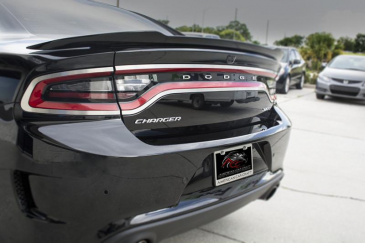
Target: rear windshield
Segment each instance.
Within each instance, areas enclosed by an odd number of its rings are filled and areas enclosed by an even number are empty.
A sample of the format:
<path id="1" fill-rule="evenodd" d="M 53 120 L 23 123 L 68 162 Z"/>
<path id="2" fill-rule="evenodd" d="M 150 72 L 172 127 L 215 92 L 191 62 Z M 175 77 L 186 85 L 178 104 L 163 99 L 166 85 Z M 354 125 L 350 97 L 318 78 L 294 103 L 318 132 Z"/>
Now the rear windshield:
<path id="1" fill-rule="evenodd" d="M 153 21 L 136 14 L 110 5 L 88 0 L 32 0 L 28 1 L 20 0 L 0 0 L 0 36 L 19 35 L 34 35 L 39 37 L 56 36 L 65 36 L 69 37 L 87 35 L 117 32 L 136 31 L 158 31 L 168 36 L 173 34 L 166 28 Z"/>

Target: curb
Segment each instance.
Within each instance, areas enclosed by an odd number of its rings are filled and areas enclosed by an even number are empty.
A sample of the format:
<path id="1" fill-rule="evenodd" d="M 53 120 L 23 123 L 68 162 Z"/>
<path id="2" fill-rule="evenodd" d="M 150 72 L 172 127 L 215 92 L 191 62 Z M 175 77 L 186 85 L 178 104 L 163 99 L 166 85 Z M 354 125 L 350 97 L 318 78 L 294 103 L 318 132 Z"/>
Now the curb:
<path id="1" fill-rule="evenodd" d="M 305 83 L 304 86 L 306 88 L 310 88 L 315 89 L 316 85 L 315 84 L 311 84 Z"/>

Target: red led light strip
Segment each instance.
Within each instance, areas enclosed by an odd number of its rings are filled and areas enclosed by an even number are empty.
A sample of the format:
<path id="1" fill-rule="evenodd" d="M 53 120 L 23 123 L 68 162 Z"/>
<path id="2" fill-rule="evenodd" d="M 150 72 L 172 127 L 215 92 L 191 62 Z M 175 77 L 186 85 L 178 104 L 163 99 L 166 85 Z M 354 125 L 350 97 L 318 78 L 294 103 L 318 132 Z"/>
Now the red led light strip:
<path id="1" fill-rule="evenodd" d="M 44 101 L 42 98 L 42 94 L 47 85 L 54 83 L 65 81 L 75 80 L 79 79 L 88 78 L 103 77 L 112 75 L 112 72 L 101 72 L 97 73 L 93 73 L 73 75 L 55 78 L 44 80 L 38 83 L 33 90 L 29 100 L 29 105 L 34 108 L 48 109 L 71 110 L 92 111 L 96 111 L 100 110 L 105 111 L 118 111 L 119 109 L 118 105 L 114 103 L 68 103 L 48 101 Z M 59 97 L 63 93 L 58 93 Z M 73 95 L 77 96 L 77 92 Z M 97 95 L 95 94 L 88 94 L 91 95 Z M 53 95 L 57 95 L 54 92 Z"/>
<path id="2" fill-rule="evenodd" d="M 219 89 L 223 90 L 226 88 L 266 88 L 265 84 L 258 82 L 215 82 L 212 81 L 208 82 L 182 82 L 166 83 L 154 86 L 140 97 L 136 100 L 131 102 L 125 103 L 119 103 L 123 111 L 132 110 L 138 108 L 142 106 L 157 95 L 163 92 L 170 90 L 194 89 Z M 221 90 L 216 90 L 219 91 Z"/>
<path id="3" fill-rule="evenodd" d="M 75 102 L 69 103 L 54 101 L 46 101 L 42 99 L 42 95 L 47 85 L 54 83 L 89 78 L 110 76 L 114 73 L 111 71 L 99 71 L 94 73 L 89 70 L 72 71 L 70 75 L 66 73 L 61 73 L 59 78 L 57 74 L 45 75 L 51 77 L 41 80 L 42 77 L 35 79 L 33 86 L 28 87 L 25 97 L 27 101 L 25 104 L 22 100 L 22 106 L 26 111 L 35 112 L 57 114 L 93 115 L 102 114 L 118 114 L 120 111 L 117 103 L 77 103 Z M 177 93 L 184 93 L 193 92 L 200 89 L 203 92 L 231 90 L 235 88 L 242 90 L 248 89 L 249 90 L 263 90 L 267 92 L 266 85 L 260 82 L 242 82 L 214 81 L 196 82 L 193 81 L 189 82 L 175 82 L 158 84 L 153 87 L 136 100 L 128 102 L 120 102 L 123 113 L 133 114 L 140 111 L 146 107 L 152 104 L 165 95 L 172 94 L 175 89 Z M 149 73 L 172 72 L 218 72 L 245 73 L 270 77 L 275 77 L 275 73 L 258 70 L 254 70 L 215 68 L 188 68 L 190 67 L 178 68 L 172 67 L 166 68 L 161 68 L 151 69 L 145 68 L 137 69 L 131 68 L 127 70 L 117 70 L 115 75 L 122 74 L 134 74 Z M 89 93 L 57 92 L 51 91 L 48 97 L 57 98 L 103 99 L 112 99 L 115 97 L 113 93 Z"/>

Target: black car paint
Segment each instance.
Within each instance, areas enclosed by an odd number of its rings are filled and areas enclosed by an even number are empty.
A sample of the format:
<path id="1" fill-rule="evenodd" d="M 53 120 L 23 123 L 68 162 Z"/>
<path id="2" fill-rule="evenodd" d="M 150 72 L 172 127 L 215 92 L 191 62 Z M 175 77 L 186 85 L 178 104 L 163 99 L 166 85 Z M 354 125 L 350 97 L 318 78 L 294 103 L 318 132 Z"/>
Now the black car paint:
<path id="1" fill-rule="evenodd" d="M 179 43 L 168 44 L 164 42 L 143 48 L 141 43 L 135 46 L 117 42 L 117 46 L 103 43 L 97 38 L 85 44 L 90 47 L 73 46 L 69 38 L 65 40 L 68 44 L 56 48 L 45 48 L 47 44 L 38 46 L 39 50 L 29 49 L 25 53 L 8 52 L 6 46 L 0 51 L 0 83 L 7 88 L 0 90 L 0 195 L 0 242 L 101 242 L 119 237 L 119 233 L 126 233 L 138 227 L 130 224 L 134 216 L 161 209 L 177 206 L 184 202 L 205 198 L 213 199 L 222 202 L 258 189 L 256 184 L 268 171 L 275 172 L 281 171 L 290 133 L 290 123 L 275 104 L 269 111 L 255 112 L 249 116 L 241 117 L 243 129 L 233 126 L 233 130 L 225 129 L 226 123 L 216 120 L 219 132 L 202 135 L 192 134 L 184 144 L 177 138 L 166 140 L 153 138 L 145 141 L 137 134 L 132 134 L 128 128 L 128 121 L 121 116 L 74 116 L 37 114 L 24 112 L 20 106 L 22 95 L 32 79 L 47 74 L 72 70 L 123 65 L 173 63 L 212 64 L 225 64 L 229 52 L 235 51 L 237 56 L 235 65 L 263 67 L 277 72 L 279 65 L 275 59 L 281 55 L 279 51 L 233 42 L 211 42 L 204 46 L 200 39 L 180 37 Z M 213 186 L 211 157 L 213 152 L 251 142 L 254 147 L 255 176 L 231 183 L 219 188 Z M 274 184 L 262 189 L 251 201 L 267 193 L 280 182 L 279 178 Z M 21 40 L 11 43 L 22 49 L 35 43 Z M 132 39 L 143 39 L 151 33 L 130 33 Z M 243 104 L 245 110 L 253 103 Z M 189 50 L 198 47 L 205 51 Z M 260 115 L 264 120 L 252 119 Z M 192 123 L 191 128 L 202 129 Z M 153 50 L 162 47 L 167 50 Z M 187 50 L 173 50 L 178 47 Z M 268 102 L 268 96 L 261 96 Z M 160 239 L 172 233 L 161 235 Z M 166 111 L 174 113 L 172 108 Z M 212 49 L 220 51 L 206 51 Z"/>
<path id="2" fill-rule="evenodd" d="M 284 72 L 279 78 L 277 82 L 277 91 L 279 92 L 283 92 L 287 78 L 289 77 L 290 79 L 290 86 L 299 84 L 301 82 L 301 78 L 304 76 L 305 78 L 306 67 L 306 63 L 295 48 L 287 48 L 279 47 L 283 50 L 285 50 L 289 52 L 289 56 L 288 60 L 284 60 L 283 65 Z M 299 58 L 293 58 L 293 55 L 290 55 L 290 53 L 297 53 L 299 54 Z M 297 54 L 294 55 L 297 56 Z"/>
<path id="3" fill-rule="evenodd" d="M 1 106 L 1 134 L 0 145 L 2 157 L 1 161 L 1 194 L 6 200 L 1 203 L 2 214 L 0 227 L 2 242 L 8 242 L 11 236 L 12 242 L 81 242 L 98 242 L 108 236 L 127 229 L 126 225 L 110 229 L 108 225 L 117 225 L 138 214 L 173 206 L 183 199 L 191 197 L 200 197 L 216 190 L 213 186 L 211 168 L 207 170 L 206 159 L 215 151 L 242 143 L 255 142 L 255 147 L 260 147 L 266 157 L 255 156 L 255 166 L 260 164 L 263 169 L 274 171 L 281 169 L 290 130 L 285 130 L 268 137 L 273 132 L 268 132 L 257 137 L 253 136 L 251 140 L 237 138 L 222 146 L 221 142 L 208 147 L 203 142 L 200 149 L 197 145 L 159 146 L 151 146 L 139 141 L 128 131 L 118 117 L 73 117 L 24 113 L 19 106 L 20 95 L 12 102 Z M 53 59 L 47 54 L 47 59 L 38 54 L 32 58 L 28 56 L 10 58 L 2 67 L 2 71 L 18 69 L 23 66 L 28 68 L 19 71 L 19 75 L 28 79 L 13 81 L 20 84 L 20 94 L 25 88 L 28 80 L 45 73 L 57 72 L 65 68 L 87 68 L 112 65 L 113 53 L 102 53 L 63 58 L 59 56 Z M 258 132 L 251 129 L 259 123 L 248 123 L 248 128 L 236 136 Z M 275 127 L 276 120 L 280 119 L 272 109 L 271 126 Z M 42 61 L 41 65 L 31 62 L 35 58 Z M 271 150 L 275 151 L 274 161 L 271 161 Z M 24 61 L 23 65 L 19 65 L 14 59 Z M 15 185 L 14 180 L 23 181 Z M 234 183 L 238 185 L 246 180 Z M 10 227 L 4 227 L 6 221 Z"/>
<path id="4" fill-rule="evenodd" d="M 2 194 L 7 200 L 2 202 L 3 220 L 10 219 L 7 224 L 12 226 L 3 228 L 2 237 L 12 237 L 13 242 L 37 242 L 45 240 L 53 242 L 78 242 L 82 241 L 97 242 L 104 237 L 96 238 L 96 233 L 100 231 L 106 236 L 129 228 L 125 226 L 104 232 L 108 224 L 116 224 L 139 214 L 173 206 L 183 199 L 196 198 L 208 195 L 214 196 L 220 188 L 213 188 L 211 164 L 206 165 L 206 159 L 214 152 L 242 143 L 254 142 L 256 148 L 262 151 L 262 155 L 255 151 L 254 163 L 258 173 L 267 170 L 276 171 L 282 168 L 283 159 L 289 136 L 288 130 L 280 132 L 268 137 L 237 141 L 227 145 L 214 147 L 182 151 L 182 146 L 156 148 L 155 146 L 147 146 L 127 136 L 129 130 L 123 130 L 123 124 L 118 121 L 98 121 L 98 127 L 93 124 L 85 126 L 81 123 L 51 125 L 52 134 L 43 135 L 43 140 L 33 138 L 33 147 L 30 151 L 25 148 L 23 153 L 16 147 L 15 136 L 12 141 L 1 142 L 4 158 L 5 165 L 2 162 Z M 14 191 L 12 183 L 15 177 L 14 171 L 20 172 L 19 177 L 30 185 L 31 197 L 24 196 L 23 211 L 19 210 L 17 199 L 23 197 L 21 189 Z M 99 152 L 95 147 L 102 147 L 104 153 L 108 152 L 111 156 L 93 154 L 68 149 L 63 147 L 76 146 L 82 141 L 82 150 L 89 149 L 91 153 Z M 125 136 L 130 146 L 127 154 L 116 157 L 117 153 L 124 144 L 111 143 Z M 25 129 L 42 136 L 42 127 L 47 127 L 48 122 L 42 122 L 41 126 L 32 123 L 25 125 Z M 65 143 L 60 136 L 72 139 L 72 133 L 78 139 L 72 144 Z M 249 179 L 230 184 L 231 191 L 248 181 Z M 31 212 L 35 209 L 48 216 L 39 217 Z M 6 128 L 10 131 L 19 128 L 13 123 Z M 64 142 L 62 147 L 57 143 L 50 144 L 52 140 Z M 35 208 L 29 207 L 31 201 L 35 202 Z M 31 225 L 39 229 L 33 232 Z M 32 221 L 24 216 L 35 218 Z M 61 225 L 53 222 L 65 222 Z M 249 189 L 238 191 L 243 193 Z M 32 156 L 26 153 L 32 151 Z M 62 238 L 63 232 L 68 232 Z M 273 152 L 275 156 L 271 159 Z"/>

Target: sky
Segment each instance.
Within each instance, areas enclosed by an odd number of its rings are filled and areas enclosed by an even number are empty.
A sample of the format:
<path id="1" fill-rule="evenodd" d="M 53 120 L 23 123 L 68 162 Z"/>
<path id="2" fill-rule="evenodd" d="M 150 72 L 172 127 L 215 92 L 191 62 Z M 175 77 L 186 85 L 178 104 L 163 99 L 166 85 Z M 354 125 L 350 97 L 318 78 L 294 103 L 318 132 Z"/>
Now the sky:
<path id="1" fill-rule="evenodd" d="M 266 31 L 267 21 L 269 21 L 269 30 L 268 41 L 270 45 L 276 40 L 281 39 L 286 36 L 291 36 L 297 34 L 306 36 L 312 33 L 324 31 L 332 33 L 337 38 L 344 36 L 354 37 L 359 33 L 365 33 L 365 0 L 252 0 L 120 0 L 120 7 L 141 13 L 156 19 L 168 19 L 172 27 L 196 24 L 202 25 L 204 12 L 205 10 L 204 26 L 216 26 L 227 25 L 229 21 L 234 20 L 235 10 L 237 7 L 238 11 L 237 19 L 241 22 L 246 23 L 254 39 L 264 43 L 266 42 Z M 112 5 L 116 5 L 117 0 L 98 0 Z"/>

